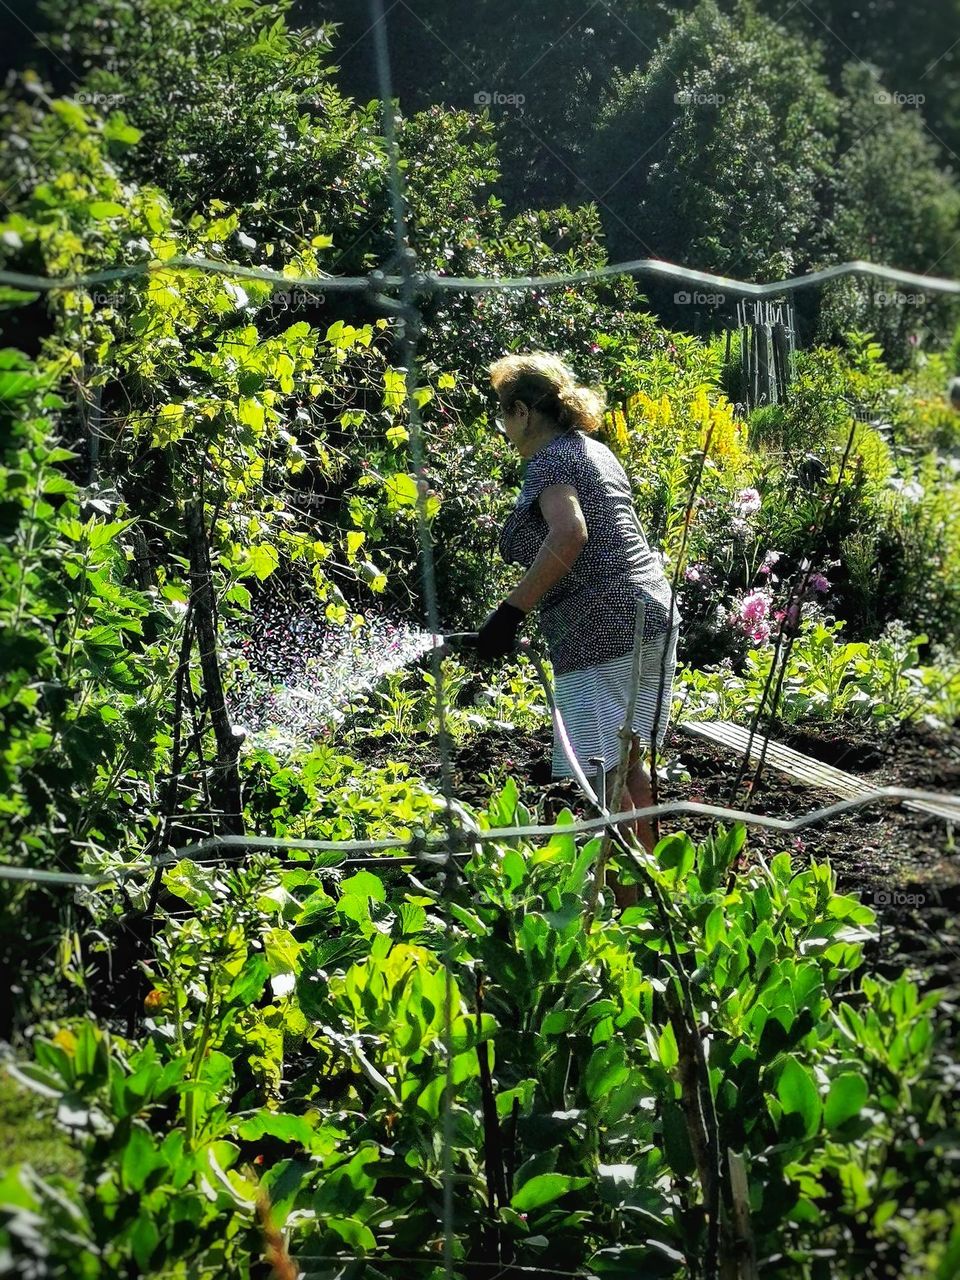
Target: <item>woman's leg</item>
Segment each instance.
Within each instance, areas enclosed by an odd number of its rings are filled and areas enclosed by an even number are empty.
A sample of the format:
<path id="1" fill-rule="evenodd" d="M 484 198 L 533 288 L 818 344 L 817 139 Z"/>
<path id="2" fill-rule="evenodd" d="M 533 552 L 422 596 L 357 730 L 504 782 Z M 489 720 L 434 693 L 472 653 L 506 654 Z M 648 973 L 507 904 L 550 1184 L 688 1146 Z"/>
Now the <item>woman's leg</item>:
<path id="1" fill-rule="evenodd" d="M 615 804 L 612 794 L 615 783 L 616 767 L 606 772 L 608 807 L 615 812 L 652 805 L 651 778 L 641 761 L 638 735 L 632 733 L 625 787 Z M 655 845 L 654 831 L 648 820 L 643 817 L 618 823 L 618 830 L 627 838 L 629 833 L 635 834 L 642 847 L 651 853 Z M 618 907 L 622 909 L 636 903 L 638 896 L 636 885 L 621 885 L 613 871 L 607 871 L 607 882 L 613 890 Z"/>

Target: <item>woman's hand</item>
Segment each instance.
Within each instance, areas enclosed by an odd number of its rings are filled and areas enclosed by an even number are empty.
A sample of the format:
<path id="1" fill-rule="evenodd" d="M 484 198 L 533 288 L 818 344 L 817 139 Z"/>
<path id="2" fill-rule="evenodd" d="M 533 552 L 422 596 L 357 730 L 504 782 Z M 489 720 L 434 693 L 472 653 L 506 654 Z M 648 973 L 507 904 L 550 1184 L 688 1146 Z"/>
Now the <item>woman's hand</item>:
<path id="1" fill-rule="evenodd" d="M 510 600 L 520 608 L 529 611 L 537 605 L 545 594 L 569 572 L 581 554 L 588 540 L 588 530 L 573 485 L 553 485 L 544 489 L 540 497 L 540 506 L 548 526 L 548 531 L 530 567 L 510 595 Z"/>
<path id="2" fill-rule="evenodd" d="M 526 616 L 523 610 L 504 601 L 486 618 L 478 633 L 476 643 L 476 651 L 481 657 L 492 658 L 505 656 L 515 650 L 518 631 Z"/>

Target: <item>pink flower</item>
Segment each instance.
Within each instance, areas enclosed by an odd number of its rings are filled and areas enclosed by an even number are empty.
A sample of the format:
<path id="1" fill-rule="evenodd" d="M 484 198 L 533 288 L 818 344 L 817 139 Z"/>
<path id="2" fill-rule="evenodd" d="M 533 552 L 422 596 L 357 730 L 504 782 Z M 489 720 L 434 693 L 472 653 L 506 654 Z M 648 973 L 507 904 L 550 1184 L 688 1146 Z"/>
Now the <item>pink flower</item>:
<path id="1" fill-rule="evenodd" d="M 699 571 L 696 567 L 688 566 L 684 572 L 685 579 L 689 581 L 699 581 L 701 576 Z"/>
<path id="2" fill-rule="evenodd" d="M 829 590 L 831 585 L 828 579 L 821 574 L 818 573 L 811 576 L 808 581 L 810 586 L 813 590 L 821 593 L 825 593 Z"/>
<path id="3" fill-rule="evenodd" d="M 751 639 L 757 643 L 764 643 L 769 639 L 771 628 L 768 622 L 764 621 L 759 623 L 748 633 Z"/>
<path id="4" fill-rule="evenodd" d="M 758 491 L 754 488 L 744 488 L 737 492 L 733 505 L 738 514 L 742 516 L 751 514 L 759 510 L 762 504 Z"/>
<path id="5" fill-rule="evenodd" d="M 740 616 L 745 622 L 757 624 L 766 619 L 769 613 L 770 602 L 767 596 L 762 592 L 755 592 L 741 600 L 739 610 Z"/>

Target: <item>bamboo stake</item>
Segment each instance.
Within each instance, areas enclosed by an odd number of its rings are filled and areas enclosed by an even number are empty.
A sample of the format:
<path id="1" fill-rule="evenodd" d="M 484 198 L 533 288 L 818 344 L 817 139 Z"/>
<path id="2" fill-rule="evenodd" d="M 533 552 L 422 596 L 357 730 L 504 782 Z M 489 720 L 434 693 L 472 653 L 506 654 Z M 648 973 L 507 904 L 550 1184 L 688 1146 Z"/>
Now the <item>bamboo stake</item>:
<path id="1" fill-rule="evenodd" d="M 727 1154 L 731 1195 L 732 1232 L 726 1243 L 723 1276 L 725 1280 L 759 1280 L 755 1246 L 750 1218 L 748 1182 L 744 1154 L 728 1147 Z"/>

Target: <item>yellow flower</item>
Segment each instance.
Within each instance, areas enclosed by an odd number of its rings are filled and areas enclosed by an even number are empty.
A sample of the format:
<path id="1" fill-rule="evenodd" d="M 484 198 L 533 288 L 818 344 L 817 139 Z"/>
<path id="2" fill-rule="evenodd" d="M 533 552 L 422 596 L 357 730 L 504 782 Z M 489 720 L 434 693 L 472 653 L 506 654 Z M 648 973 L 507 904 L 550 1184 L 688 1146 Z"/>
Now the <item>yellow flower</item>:
<path id="1" fill-rule="evenodd" d="M 52 1038 L 52 1043 L 64 1050 L 67 1053 L 72 1055 L 76 1051 L 77 1039 L 73 1032 L 65 1028 L 60 1028 Z"/>
<path id="2" fill-rule="evenodd" d="M 146 1013 L 151 1014 L 163 1009 L 168 1004 L 168 993 L 157 988 L 153 988 L 144 999 L 144 1009 Z"/>

